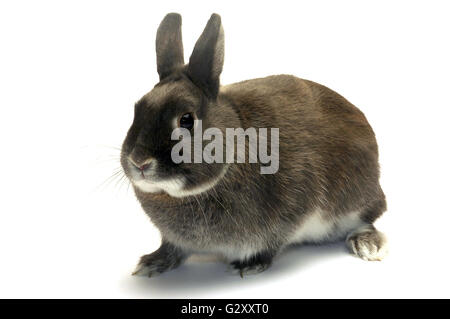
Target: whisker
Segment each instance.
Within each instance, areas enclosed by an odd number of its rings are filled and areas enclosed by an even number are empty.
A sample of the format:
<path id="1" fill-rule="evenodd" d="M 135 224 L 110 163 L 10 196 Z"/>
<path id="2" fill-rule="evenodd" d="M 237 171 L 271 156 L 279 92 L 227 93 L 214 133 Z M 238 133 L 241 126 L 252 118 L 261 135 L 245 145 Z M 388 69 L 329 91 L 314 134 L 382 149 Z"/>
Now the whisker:
<path id="1" fill-rule="evenodd" d="M 117 179 L 120 178 L 121 174 L 124 174 L 122 169 L 120 166 L 113 171 L 112 175 L 107 177 L 103 182 L 96 187 L 96 190 L 103 190 Z"/>

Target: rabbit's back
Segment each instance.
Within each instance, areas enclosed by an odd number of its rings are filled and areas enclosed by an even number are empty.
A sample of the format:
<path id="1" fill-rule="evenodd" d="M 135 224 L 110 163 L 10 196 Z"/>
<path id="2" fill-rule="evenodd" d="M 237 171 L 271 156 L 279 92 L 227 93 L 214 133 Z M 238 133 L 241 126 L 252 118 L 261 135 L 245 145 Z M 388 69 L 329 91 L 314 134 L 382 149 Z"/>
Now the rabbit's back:
<path id="1" fill-rule="evenodd" d="M 344 135 L 348 138 L 362 138 L 367 142 L 376 144 L 373 132 L 365 117 L 361 111 L 339 94 L 324 86 L 308 80 L 304 80 L 291 75 L 276 75 L 263 78 L 254 79 L 223 86 L 220 91 L 222 96 L 231 100 L 235 109 L 240 116 L 241 124 L 245 127 L 280 127 L 286 134 L 290 131 L 294 133 L 314 131 L 316 134 L 325 131 L 327 135 L 340 136 Z"/>
<path id="2" fill-rule="evenodd" d="M 357 211 L 364 215 L 363 211 L 374 202 L 385 199 L 379 183 L 378 149 L 374 133 L 363 113 L 343 97 L 325 86 L 288 75 L 278 75 L 236 83 L 222 87 L 221 94 L 231 102 L 239 116 L 243 127 L 256 127 L 279 128 L 279 171 L 276 175 L 277 182 L 284 184 L 272 192 L 281 192 L 280 198 L 285 198 L 285 203 L 295 199 L 304 213 L 320 210 L 323 214 L 333 216 L 346 215 L 350 212 Z M 378 217 L 368 216 L 369 220 Z"/>

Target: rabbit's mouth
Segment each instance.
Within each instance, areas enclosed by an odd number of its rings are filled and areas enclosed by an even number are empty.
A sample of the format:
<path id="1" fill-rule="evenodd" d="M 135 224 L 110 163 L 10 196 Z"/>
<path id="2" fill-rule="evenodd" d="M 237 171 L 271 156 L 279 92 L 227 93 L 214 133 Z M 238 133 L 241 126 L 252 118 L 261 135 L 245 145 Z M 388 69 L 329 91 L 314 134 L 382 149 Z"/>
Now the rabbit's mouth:
<path id="1" fill-rule="evenodd" d="M 159 193 L 164 192 L 173 197 L 178 198 L 191 196 L 206 192 L 217 185 L 227 172 L 229 164 L 221 165 L 208 165 L 208 174 L 203 173 L 200 168 L 190 171 L 190 176 L 185 176 L 187 171 L 179 170 L 180 171 L 169 170 L 156 159 L 150 158 L 138 161 L 129 155 L 124 155 L 121 160 L 126 175 L 136 190 L 145 193 Z"/>
<path id="2" fill-rule="evenodd" d="M 157 171 L 156 165 L 157 165 L 155 160 L 151 161 L 147 161 L 141 165 L 137 165 L 130 157 L 128 160 L 128 176 L 133 185 L 143 192 L 150 193 L 158 193 L 162 191 L 170 192 L 174 192 L 180 190 L 184 186 L 184 182 L 181 178 L 177 178 L 168 176 L 161 176 Z"/>

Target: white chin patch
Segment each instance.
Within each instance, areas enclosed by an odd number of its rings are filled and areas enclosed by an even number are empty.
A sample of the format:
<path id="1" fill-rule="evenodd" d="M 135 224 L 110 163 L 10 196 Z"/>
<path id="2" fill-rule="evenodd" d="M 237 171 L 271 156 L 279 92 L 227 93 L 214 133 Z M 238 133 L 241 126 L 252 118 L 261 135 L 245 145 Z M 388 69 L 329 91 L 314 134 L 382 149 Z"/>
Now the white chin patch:
<path id="1" fill-rule="evenodd" d="M 150 193 L 158 193 L 164 191 L 168 193 L 173 196 L 172 193 L 176 193 L 181 191 L 184 185 L 184 181 L 181 179 L 167 179 L 169 180 L 155 182 L 151 182 L 147 180 L 132 181 L 137 188 L 143 192 Z"/>
<path id="2" fill-rule="evenodd" d="M 197 195 L 207 191 L 212 188 L 222 179 L 226 172 L 228 167 L 224 167 L 221 173 L 215 178 L 193 188 L 189 189 L 184 189 L 185 184 L 185 180 L 183 177 L 177 178 L 173 178 L 161 181 L 156 182 L 152 182 L 147 180 L 131 181 L 137 188 L 143 192 L 152 193 L 167 192 L 170 196 L 179 198 L 184 197 Z"/>

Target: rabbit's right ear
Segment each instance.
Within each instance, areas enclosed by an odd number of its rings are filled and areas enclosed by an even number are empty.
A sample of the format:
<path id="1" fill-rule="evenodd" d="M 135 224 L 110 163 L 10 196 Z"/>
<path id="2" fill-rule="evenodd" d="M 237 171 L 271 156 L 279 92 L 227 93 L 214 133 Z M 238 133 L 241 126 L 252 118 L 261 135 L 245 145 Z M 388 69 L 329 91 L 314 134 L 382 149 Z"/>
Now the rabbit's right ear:
<path id="1" fill-rule="evenodd" d="M 224 34 L 221 22 L 221 17 L 217 14 L 212 14 L 202 34 L 196 43 L 188 64 L 188 73 L 192 81 L 203 89 L 205 93 L 214 98 L 217 96 L 219 90 L 220 80 L 220 75 L 222 71 L 224 60 Z"/>
<path id="2" fill-rule="evenodd" d="M 169 75 L 179 67 L 184 65 L 184 56 L 182 40 L 181 23 L 181 15 L 177 13 L 168 13 L 162 21 L 158 29 L 156 39 L 157 70 L 161 80 Z"/>

